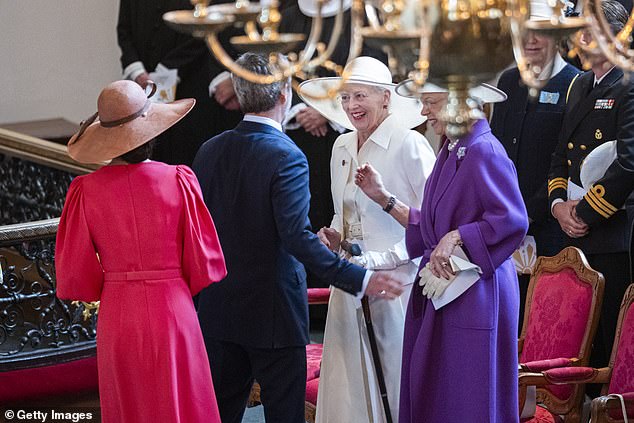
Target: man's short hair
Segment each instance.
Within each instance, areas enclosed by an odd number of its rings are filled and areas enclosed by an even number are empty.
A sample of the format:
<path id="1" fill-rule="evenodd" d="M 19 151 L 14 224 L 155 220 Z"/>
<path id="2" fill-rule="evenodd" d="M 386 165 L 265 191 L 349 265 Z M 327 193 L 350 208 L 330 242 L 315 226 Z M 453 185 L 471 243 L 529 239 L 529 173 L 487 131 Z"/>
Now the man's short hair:
<path id="1" fill-rule="evenodd" d="M 626 9 L 622 4 L 615 0 L 602 0 L 601 3 L 602 12 L 603 12 L 606 18 L 607 22 L 610 26 L 614 34 L 615 34 L 621 31 L 627 22 L 629 15 Z"/>
<path id="2" fill-rule="evenodd" d="M 284 80 L 270 84 L 259 84 L 248 81 L 232 73 L 233 86 L 243 113 L 258 113 L 265 112 L 274 108 L 276 104 L 290 80 Z M 271 63 L 268 56 L 254 53 L 244 53 L 236 62 L 238 65 L 251 72 L 263 75 L 273 75 L 278 68 L 275 64 Z M 279 61 L 285 61 L 284 56 L 278 56 Z"/>

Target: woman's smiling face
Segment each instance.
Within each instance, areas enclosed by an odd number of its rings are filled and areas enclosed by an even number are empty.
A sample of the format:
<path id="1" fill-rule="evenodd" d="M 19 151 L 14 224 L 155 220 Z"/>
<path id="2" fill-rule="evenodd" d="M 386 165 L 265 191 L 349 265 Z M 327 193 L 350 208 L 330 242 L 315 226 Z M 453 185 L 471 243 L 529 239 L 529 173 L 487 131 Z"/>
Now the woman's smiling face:
<path id="1" fill-rule="evenodd" d="M 339 96 L 343 109 L 354 127 L 360 132 L 365 133 L 372 133 L 386 117 L 389 113 L 390 91 L 370 85 L 350 83 L 345 85 L 341 91 Z"/>
<path id="2" fill-rule="evenodd" d="M 444 135 L 445 129 L 445 122 L 440 117 L 440 115 L 447 103 L 448 99 L 448 93 L 424 93 L 421 97 L 421 101 L 423 105 L 421 113 L 423 116 L 427 117 L 428 124 L 431 125 L 436 135 L 440 136 Z"/>

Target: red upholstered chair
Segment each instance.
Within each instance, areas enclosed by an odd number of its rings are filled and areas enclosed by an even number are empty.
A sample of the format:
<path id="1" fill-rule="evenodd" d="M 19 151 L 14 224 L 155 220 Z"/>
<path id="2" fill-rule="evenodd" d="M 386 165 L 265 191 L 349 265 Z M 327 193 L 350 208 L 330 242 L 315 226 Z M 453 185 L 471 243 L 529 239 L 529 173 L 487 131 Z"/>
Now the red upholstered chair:
<path id="1" fill-rule="evenodd" d="M 539 257 L 529 285 L 523 326 L 519 341 L 520 376 L 523 372 L 537 372 L 554 368 L 588 365 L 592 341 L 597 328 L 604 287 L 604 277 L 588 265 L 581 250 L 569 246 L 554 257 Z M 539 406 L 533 419 L 523 419 L 524 422 L 558 421 L 552 420 L 551 415 L 563 415 L 565 422 L 578 422 L 585 388 L 581 385 L 541 385 L 536 390 L 536 402 L 543 405 L 552 412 L 544 416 L 544 410 Z M 524 408 L 528 391 L 526 385 L 520 388 L 520 411 Z"/>
<path id="2" fill-rule="evenodd" d="M 529 385 L 538 386 L 557 384 L 574 384 L 603 383 L 602 396 L 594 399 L 592 403 L 591 416 L 592 423 L 615 423 L 624 422 L 621 401 L 612 394 L 619 394 L 623 396 L 628 419 L 634 419 L 634 306 L 634 283 L 627 290 L 622 301 L 620 311 L 612 353 L 608 367 L 598 369 L 582 367 L 556 368 L 537 373 L 525 373 L 520 375 L 520 387 Z"/>
<path id="3" fill-rule="evenodd" d="M 315 419 L 316 405 L 323 348 L 323 344 L 310 344 L 306 346 L 307 366 L 307 380 L 305 402 L 305 420 L 309 423 L 314 423 Z M 329 288 L 308 288 L 308 304 L 313 305 L 328 304 L 330 293 Z M 252 406 L 260 403 L 260 385 L 255 381 L 250 394 L 249 403 Z"/>

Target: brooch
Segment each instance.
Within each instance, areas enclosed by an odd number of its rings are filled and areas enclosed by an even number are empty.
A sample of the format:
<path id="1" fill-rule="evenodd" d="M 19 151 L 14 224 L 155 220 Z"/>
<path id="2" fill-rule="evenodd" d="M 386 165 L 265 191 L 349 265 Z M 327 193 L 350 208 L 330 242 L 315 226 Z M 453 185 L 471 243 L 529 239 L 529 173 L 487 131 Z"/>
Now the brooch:
<path id="1" fill-rule="evenodd" d="M 466 147 L 462 146 L 463 147 L 459 147 L 456 154 L 458 159 L 462 159 L 465 156 L 466 152 Z"/>

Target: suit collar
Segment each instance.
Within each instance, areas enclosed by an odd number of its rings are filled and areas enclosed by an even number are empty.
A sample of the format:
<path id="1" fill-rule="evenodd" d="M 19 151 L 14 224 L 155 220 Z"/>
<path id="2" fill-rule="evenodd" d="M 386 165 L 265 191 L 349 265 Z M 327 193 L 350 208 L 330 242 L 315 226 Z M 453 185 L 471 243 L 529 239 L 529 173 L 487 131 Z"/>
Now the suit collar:
<path id="1" fill-rule="evenodd" d="M 270 118 L 264 116 L 260 116 L 251 114 L 246 114 L 243 118 L 244 121 L 254 122 L 263 124 L 268 125 L 276 129 L 281 132 L 283 132 L 282 125 L 278 122 Z"/>
<path id="2" fill-rule="evenodd" d="M 242 120 L 235 128 L 236 131 L 247 132 L 259 132 L 285 137 L 283 138 L 288 138 L 285 134 L 272 126 L 264 123 Z"/>
<path id="3" fill-rule="evenodd" d="M 618 72 L 613 72 L 617 69 L 616 67 L 612 67 L 611 69 L 600 78 L 598 78 L 598 84 L 597 84 L 599 88 L 603 86 L 609 86 L 613 84 L 619 76 Z M 596 79 L 597 81 L 596 74 L 593 79 L 593 84 Z"/>

